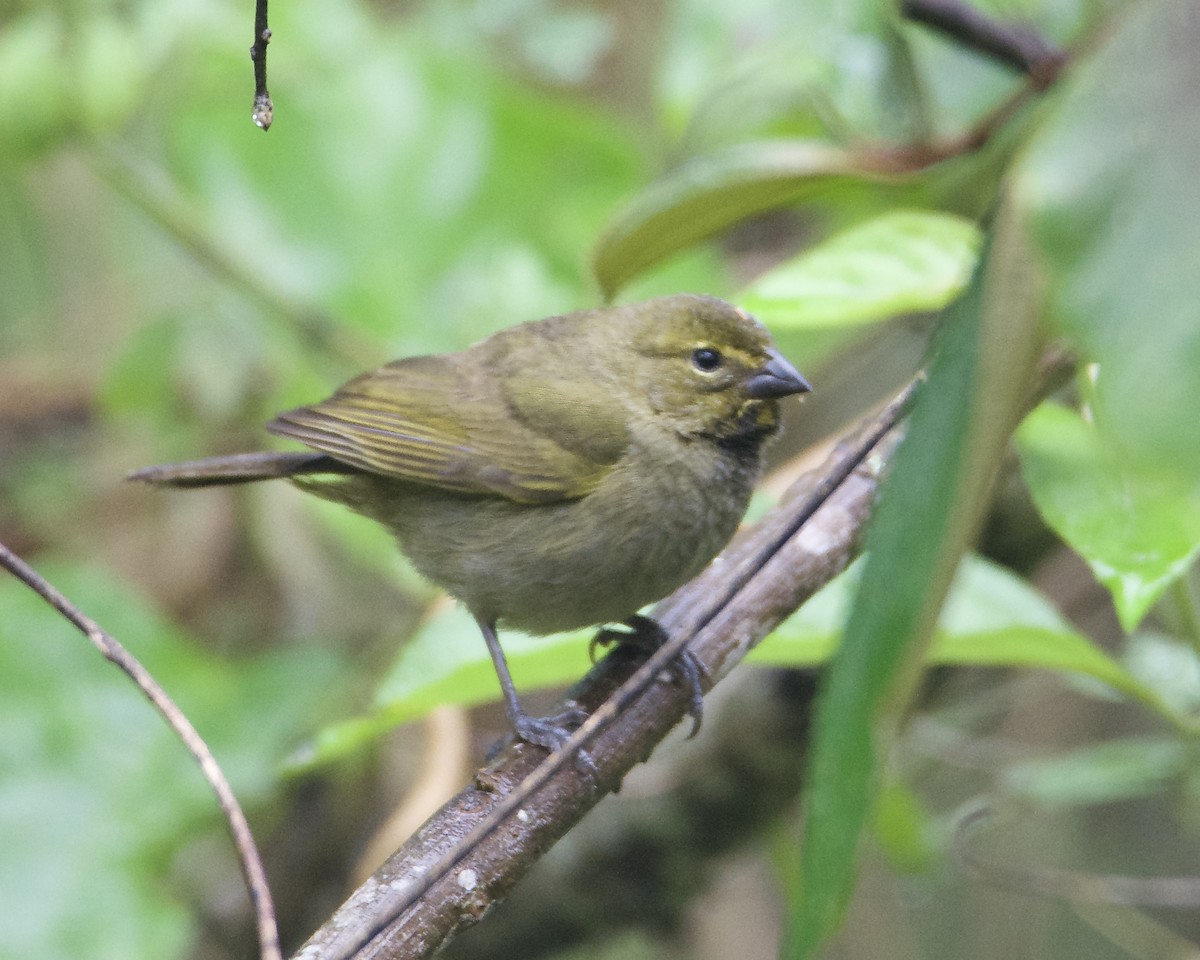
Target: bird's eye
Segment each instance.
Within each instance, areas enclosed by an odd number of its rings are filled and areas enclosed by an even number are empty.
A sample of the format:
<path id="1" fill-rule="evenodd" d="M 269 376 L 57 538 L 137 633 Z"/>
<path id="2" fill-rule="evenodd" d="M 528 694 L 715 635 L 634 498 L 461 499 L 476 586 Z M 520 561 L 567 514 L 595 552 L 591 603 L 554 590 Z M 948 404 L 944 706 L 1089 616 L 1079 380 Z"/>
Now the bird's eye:
<path id="1" fill-rule="evenodd" d="M 721 366 L 723 359 L 719 351 L 705 346 L 694 350 L 691 356 L 691 362 L 696 369 L 702 372 L 713 372 Z"/>

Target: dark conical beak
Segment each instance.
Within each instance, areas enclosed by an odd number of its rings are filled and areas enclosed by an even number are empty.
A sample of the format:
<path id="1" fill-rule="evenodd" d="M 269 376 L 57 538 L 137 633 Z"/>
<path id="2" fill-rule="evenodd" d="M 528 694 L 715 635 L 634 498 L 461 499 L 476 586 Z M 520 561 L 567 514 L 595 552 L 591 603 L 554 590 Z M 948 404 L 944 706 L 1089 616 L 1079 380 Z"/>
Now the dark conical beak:
<path id="1" fill-rule="evenodd" d="M 789 361 L 773 349 L 767 349 L 768 361 L 759 371 L 744 381 L 744 389 L 750 397 L 758 399 L 773 399 L 811 391 L 811 386 Z"/>

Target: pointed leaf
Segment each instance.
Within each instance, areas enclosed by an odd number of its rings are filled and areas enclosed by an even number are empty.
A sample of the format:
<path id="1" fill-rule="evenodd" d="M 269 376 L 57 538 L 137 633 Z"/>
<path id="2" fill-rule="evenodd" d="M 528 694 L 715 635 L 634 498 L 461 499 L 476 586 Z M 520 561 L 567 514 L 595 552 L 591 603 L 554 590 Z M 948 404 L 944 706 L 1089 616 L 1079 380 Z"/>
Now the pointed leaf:
<path id="1" fill-rule="evenodd" d="M 1200 163 L 1200 79 L 1195 52 L 1200 46 L 1200 5 L 1191 0 L 1162 0 L 1123 8 L 1106 42 L 1094 55 L 1079 62 L 1056 93 L 1057 102 L 1015 172 L 1015 190 L 1031 212 L 1033 236 L 1046 268 L 1047 291 L 1055 322 L 1081 354 L 1082 387 L 1103 444 L 1123 463 L 1152 466 L 1194 490 L 1200 467 L 1200 303 L 1196 283 L 1200 270 L 1200 191 L 1195 186 Z"/>
<path id="2" fill-rule="evenodd" d="M 911 701 L 940 608 L 962 552 L 975 529 L 1030 378 L 1037 339 L 1035 303 L 1025 271 L 1029 256 L 1011 209 L 1001 209 L 992 241 L 963 297 L 946 312 L 941 339 L 885 487 L 868 538 L 868 556 L 842 644 L 827 671 L 811 743 L 800 896 L 793 902 L 782 955 L 790 960 L 813 957 L 839 924 L 854 887 L 859 840 L 898 719 Z"/>
<path id="3" fill-rule="evenodd" d="M 763 275 L 739 299 L 739 303 L 774 329 L 846 327 L 869 324 L 905 313 L 942 309 L 963 290 L 976 259 L 980 240 L 978 228 L 965 218 L 933 211 L 895 210 L 836 235 Z"/>
<path id="4" fill-rule="evenodd" d="M 867 179 L 882 181 L 891 179 L 852 153 L 821 141 L 794 140 L 741 144 L 690 160 L 652 185 L 619 215 L 603 236 L 593 258 L 593 268 L 603 291 L 610 297 L 634 277 L 668 257 L 753 214 L 798 201 L 833 183 Z"/>
<path id="5" fill-rule="evenodd" d="M 1188 569 L 1200 551 L 1200 484 L 1190 490 L 1177 488 L 1172 478 L 1151 465 L 1133 463 L 1112 451 L 1102 430 L 1069 409 L 1047 402 L 1030 415 L 1017 433 L 1023 471 L 1037 506 L 1048 524 L 1088 562 L 1098 579 L 1111 591 L 1123 626 L 1131 631 L 1172 581 Z"/>
<path id="6" fill-rule="evenodd" d="M 939 619 L 927 661 L 932 664 L 1033 668 L 1073 672 L 1097 679 L 1116 692 L 1141 703 L 1176 723 L 1176 713 L 1155 691 L 1069 625 L 1050 603 L 1025 581 L 1001 567 L 977 556 L 966 556 L 961 563 Z M 749 662 L 782 666 L 812 666 L 824 662 L 839 644 L 846 614 L 856 592 L 862 567 L 860 560 L 832 581 L 786 621 L 749 655 Z"/>
<path id="7" fill-rule="evenodd" d="M 1192 757 L 1187 745 L 1178 738 L 1141 736 L 1119 739 L 1080 747 L 1052 757 L 1026 761 L 1009 767 L 1004 772 L 1002 783 L 1005 791 L 1047 806 L 1095 805 L 1160 792 L 1166 782 L 1187 772 Z"/>

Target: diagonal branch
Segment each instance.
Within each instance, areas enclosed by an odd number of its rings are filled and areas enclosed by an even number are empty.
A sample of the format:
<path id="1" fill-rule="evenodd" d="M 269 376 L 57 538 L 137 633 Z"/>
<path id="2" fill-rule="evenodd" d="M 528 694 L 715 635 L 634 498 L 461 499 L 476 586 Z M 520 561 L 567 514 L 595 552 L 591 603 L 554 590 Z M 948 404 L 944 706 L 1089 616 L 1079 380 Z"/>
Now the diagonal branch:
<path id="1" fill-rule="evenodd" d="M 491 960 L 498 957 L 519 957 L 525 960 L 588 955 L 629 931 L 672 941 L 696 906 L 694 901 L 708 891 L 732 854 L 752 848 L 793 811 L 801 788 L 814 703 L 821 670 L 779 667 L 737 671 L 724 686 L 734 686 L 716 710 L 709 706 L 703 743 L 655 757 L 655 769 L 640 788 L 624 789 L 619 802 L 602 803 L 550 850 L 484 923 L 457 936 L 443 955 L 454 960 Z"/>

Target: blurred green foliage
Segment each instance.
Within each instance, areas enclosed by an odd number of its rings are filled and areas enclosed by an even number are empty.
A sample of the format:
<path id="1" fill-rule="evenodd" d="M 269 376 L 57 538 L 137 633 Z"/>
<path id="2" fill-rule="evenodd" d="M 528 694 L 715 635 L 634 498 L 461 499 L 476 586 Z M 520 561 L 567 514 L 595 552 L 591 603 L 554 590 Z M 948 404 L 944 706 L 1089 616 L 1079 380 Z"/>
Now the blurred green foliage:
<path id="1" fill-rule="evenodd" d="M 193 884 L 180 874 L 163 883 L 172 862 L 213 817 L 214 798 L 196 767 L 152 709 L 58 614 L 13 579 L 0 583 L 0 671 L 5 695 L 0 699 L 0 833 L 5 843 L 5 868 L 0 871 L 0 899 L 5 905 L 3 956 L 130 956 L 146 954 L 179 955 L 191 938 L 193 921 L 180 900 Z M 345 670 L 334 650 L 295 648 L 233 662 L 212 657 L 152 609 L 151 602 L 99 570 L 46 564 L 46 572 L 74 601 L 121 636 L 203 732 L 244 804 L 260 803 L 278 786 L 272 767 L 281 760 L 298 727 L 311 717 L 311 705 Z"/>
<path id="2" fill-rule="evenodd" d="M 170 495 L 124 488 L 119 477 L 140 464 L 259 446 L 261 421 L 392 355 L 457 348 L 507 324 L 586 305 L 685 289 L 737 298 L 770 324 L 817 388 L 781 449 L 791 455 L 824 424 L 847 422 L 912 371 L 930 325 L 907 315 L 942 308 L 976 274 L 975 294 L 947 314 L 907 469 L 897 471 L 892 522 L 873 535 L 871 566 L 838 579 L 755 653 L 763 664 L 807 668 L 832 656 L 846 610 L 855 610 L 823 707 L 806 839 L 819 861 L 800 866 L 790 828 L 773 838 L 798 956 L 836 934 L 840 956 L 874 956 L 902 941 L 914 956 L 1115 956 L 1102 923 L 1048 909 L 1015 933 L 986 891 L 964 890 L 949 849 L 961 801 L 983 794 L 1032 807 L 1025 858 L 1034 865 L 1060 854 L 1103 872 L 1169 872 L 1196 850 L 1200 781 L 1195 774 L 1200 636 L 1194 565 L 1200 545 L 1200 352 L 1197 74 L 1200 16 L 1188 1 L 1008 0 L 977 4 L 1071 49 L 1073 66 L 1041 97 L 994 61 L 907 22 L 880 0 L 555 4 L 541 0 L 276 5 L 268 67 L 277 120 L 265 136 L 250 123 L 249 7 L 218 0 L 0 5 L 0 538 L 24 554 L 157 673 L 211 743 L 281 862 L 296 863 L 314 832 L 335 847 L 288 871 L 290 938 L 318 922 L 368 824 L 313 821 L 296 794 L 370 773 L 385 731 L 441 703 L 480 704 L 496 694 L 481 644 L 368 523 L 283 488 Z M 216 938 L 237 878 L 204 784 L 137 694 L 28 592 L 4 581 L 0 602 L 0 958 L 242 954 L 241 929 Z M 1004 453 L 1002 414 L 1022 390 L 1021 342 L 1062 338 L 1078 355 L 1078 377 L 1017 431 L 1024 488 L 1044 522 L 1108 590 L 1078 607 L 1079 582 L 1042 572 L 1066 551 L 1012 558 L 1036 583 L 974 558 L 963 564 L 940 620 L 934 617 Z M 524 686 L 559 685 L 585 669 L 586 643 L 505 638 Z M 1050 668 L 1023 675 L 1042 700 L 982 669 L 907 723 L 922 666 Z M 861 864 L 899 892 L 881 940 L 835 922 L 874 907 L 849 893 Z M 968 137 L 1002 104 L 1013 108 L 978 144 Z M 1104 829 L 1109 809 L 1136 811 L 1119 832 Z"/>

